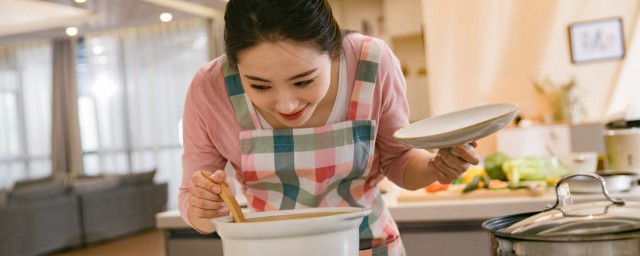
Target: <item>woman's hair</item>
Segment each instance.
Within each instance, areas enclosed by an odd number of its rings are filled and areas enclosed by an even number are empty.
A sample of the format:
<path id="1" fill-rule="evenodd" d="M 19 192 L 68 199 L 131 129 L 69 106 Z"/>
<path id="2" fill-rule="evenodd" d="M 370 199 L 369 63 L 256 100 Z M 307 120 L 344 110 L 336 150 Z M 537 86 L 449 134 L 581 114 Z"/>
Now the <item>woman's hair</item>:
<path id="1" fill-rule="evenodd" d="M 333 58 L 338 57 L 341 49 L 342 35 L 338 24 L 334 18 L 328 0 L 230 0 L 227 5 L 224 17 L 225 21 L 225 29 L 224 34 L 226 54 L 231 67 L 236 67 L 238 60 L 238 54 L 243 50 L 257 45 L 264 42 L 274 42 L 282 40 L 290 40 L 301 43 L 307 44 L 321 53 L 327 53 Z"/>

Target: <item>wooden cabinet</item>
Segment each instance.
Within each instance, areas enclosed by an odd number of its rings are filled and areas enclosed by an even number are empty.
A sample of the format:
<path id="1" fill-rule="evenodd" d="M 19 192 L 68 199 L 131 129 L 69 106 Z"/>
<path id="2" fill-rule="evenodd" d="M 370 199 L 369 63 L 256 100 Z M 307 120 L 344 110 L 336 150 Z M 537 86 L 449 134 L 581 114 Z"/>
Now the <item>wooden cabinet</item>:
<path id="1" fill-rule="evenodd" d="M 421 0 L 344 0 L 340 1 L 332 0 L 331 4 L 335 18 L 343 29 L 347 29 L 365 32 L 369 35 L 383 39 L 390 47 L 400 62 L 407 85 L 406 90 L 407 98 L 410 109 L 410 121 L 414 122 L 430 116 L 430 109 L 425 48 L 422 30 L 422 9 Z"/>
<path id="2" fill-rule="evenodd" d="M 384 23 L 385 35 L 390 38 L 398 37 L 402 37 L 422 34 L 422 9 L 421 0 L 384 0 L 383 5 Z"/>
<path id="3" fill-rule="evenodd" d="M 474 221 L 445 222 L 431 223 L 414 223 L 410 224 L 398 223 L 402 240 L 408 255 L 428 255 L 451 256 L 463 255 L 486 256 L 490 256 L 490 238 L 489 233 L 485 232 L 481 227 L 483 220 L 478 220 Z M 464 241 L 464 246 L 459 245 Z"/>

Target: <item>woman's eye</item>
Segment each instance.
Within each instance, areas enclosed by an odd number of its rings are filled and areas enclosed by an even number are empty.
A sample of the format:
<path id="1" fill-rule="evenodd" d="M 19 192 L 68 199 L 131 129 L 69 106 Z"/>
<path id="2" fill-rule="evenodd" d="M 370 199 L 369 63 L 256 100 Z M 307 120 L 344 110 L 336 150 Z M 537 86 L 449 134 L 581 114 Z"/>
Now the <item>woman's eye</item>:
<path id="1" fill-rule="evenodd" d="M 259 85 L 251 84 L 251 86 L 250 84 L 251 88 L 258 90 L 265 90 L 270 88 L 267 86 Z"/>
<path id="2" fill-rule="evenodd" d="M 301 87 L 302 87 L 310 84 L 315 80 L 307 80 L 305 81 L 301 81 L 293 84 L 296 86 Z"/>

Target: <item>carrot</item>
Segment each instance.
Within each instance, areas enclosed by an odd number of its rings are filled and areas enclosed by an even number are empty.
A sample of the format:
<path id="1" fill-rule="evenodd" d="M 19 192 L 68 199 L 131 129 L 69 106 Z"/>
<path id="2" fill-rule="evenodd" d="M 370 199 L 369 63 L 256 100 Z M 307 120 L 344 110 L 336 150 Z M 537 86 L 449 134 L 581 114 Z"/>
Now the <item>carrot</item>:
<path id="1" fill-rule="evenodd" d="M 433 193 L 439 191 L 448 189 L 451 184 L 441 184 L 441 183 L 437 181 L 432 183 L 425 188 L 427 192 Z"/>
<path id="2" fill-rule="evenodd" d="M 491 180 L 488 187 L 491 189 L 503 189 L 508 187 L 508 183 L 500 180 Z"/>

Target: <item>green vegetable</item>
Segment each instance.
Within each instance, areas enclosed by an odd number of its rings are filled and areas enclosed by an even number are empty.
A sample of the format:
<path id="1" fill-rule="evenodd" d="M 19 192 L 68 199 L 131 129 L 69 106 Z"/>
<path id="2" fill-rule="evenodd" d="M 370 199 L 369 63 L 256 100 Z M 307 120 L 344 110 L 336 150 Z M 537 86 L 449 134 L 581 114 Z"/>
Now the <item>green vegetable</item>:
<path id="1" fill-rule="evenodd" d="M 476 189 L 480 180 L 482 177 L 482 175 L 476 175 L 472 180 L 462 191 L 462 193 L 467 193 L 472 191 Z"/>
<path id="2" fill-rule="evenodd" d="M 489 188 L 490 178 L 485 176 L 481 176 L 482 178 L 482 182 L 483 180 L 484 186 L 482 187 L 486 188 Z"/>
<path id="3" fill-rule="evenodd" d="M 509 160 L 510 158 L 509 156 L 501 152 L 498 152 L 493 154 L 486 157 L 484 161 L 484 167 L 487 174 L 491 179 L 495 179 L 504 181 L 508 180 L 504 172 L 502 167 L 504 162 Z"/>
<path id="4" fill-rule="evenodd" d="M 521 158 L 516 158 L 503 162 L 502 168 L 507 177 L 510 182 L 514 183 L 518 183 L 525 180 L 546 180 L 546 174 L 543 168 L 544 160 L 536 157 L 519 157 Z"/>

